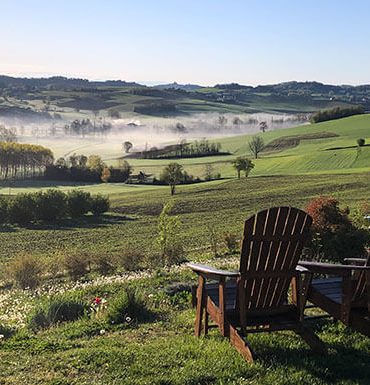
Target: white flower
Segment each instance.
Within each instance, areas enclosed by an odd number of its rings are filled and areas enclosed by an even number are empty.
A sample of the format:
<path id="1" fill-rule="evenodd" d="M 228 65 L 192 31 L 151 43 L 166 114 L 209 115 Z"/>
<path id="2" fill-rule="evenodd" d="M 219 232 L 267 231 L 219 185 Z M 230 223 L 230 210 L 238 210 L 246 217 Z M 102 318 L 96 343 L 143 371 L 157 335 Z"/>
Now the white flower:
<path id="1" fill-rule="evenodd" d="M 104 330 L 106 329 L 101 329 L 100 331 L 100 335 L 104 335 L 106 331 Z"/>
<path id="2" fill-rule="evenodd" d="M 0 334 L 0 340 L 5 338 L 6 337 L 2 334 Z"/>

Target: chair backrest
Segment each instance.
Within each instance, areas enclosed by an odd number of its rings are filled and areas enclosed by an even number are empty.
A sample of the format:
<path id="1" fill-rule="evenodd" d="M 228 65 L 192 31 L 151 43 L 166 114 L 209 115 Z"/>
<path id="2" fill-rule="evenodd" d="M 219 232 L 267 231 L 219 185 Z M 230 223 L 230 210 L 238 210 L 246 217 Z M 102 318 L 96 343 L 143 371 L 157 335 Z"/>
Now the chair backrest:
<path id="1" fill-rule="evenodd" d="M 305 243 L 308 237 L 312 219 L 307 213 L 299 209 L 291 207 L 274 207 L 260 212 L 246 220 L 244 230 L 240 262 L 240 268 L 241 276 L 239 289 L 243 295 L 240 296 L 245 304 L 239 304 L 241 310 L 257 310 L 278 308 L 282 306 L 286 300 L 291 279 L 295 274 L 295 269 Z"/>
<path id="2" fill-rule="evenodd" d="M 368 302 L 367 298 L 368 292 L 367 294 L 366 279 L 366 275 L 363 271 L 357 275 L 355 282 L 355 288 L 354 286 L 352 301 L 355 303 L 360 303 L 363 301 Z M 364 266 L 370 267 L 370 251 L 368 251 L 367 254 L 367 258 L 364 264 Z"/>

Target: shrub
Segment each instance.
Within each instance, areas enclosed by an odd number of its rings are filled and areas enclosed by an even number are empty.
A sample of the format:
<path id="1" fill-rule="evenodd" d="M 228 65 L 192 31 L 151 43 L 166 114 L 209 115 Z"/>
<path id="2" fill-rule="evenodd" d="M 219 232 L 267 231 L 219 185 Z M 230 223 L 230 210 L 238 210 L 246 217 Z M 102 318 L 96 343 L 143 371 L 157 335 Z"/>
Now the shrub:
<path id="1" fill-rule="evenodd" d="M 58 190 L 54 189 L 50 189 L 44 192 L 39 192 L 34 194 L 35 214 L 35 219 L 46 221 L 54 221 L 63 218 L 66 214 L 66 194 Z"/>
<path id="2" fill-rule="evenodd" d="M 370 235 L 368 231 L 356 228 L 348 218 L 349 210 L 340 210 L 339 203 L 335 198 L 327 197 L 320 197 L 311 201 L 306 207 L 306 211 L 313 219 L 311 247 L 316 246 L 316 254 L 320 253 L 327 259 L 337 261 L 341 261 L 347 257 L 356 257 L 364 255 L 366 246 L 370 241 Z"/>
<path id="3" fill-rule="evenodd" d="M 43 329 L 62 322 L 73 321 L 83 317 L 89 309 L 88 304 L 76 295 L 69 295 L 65 294 L 55 296 L 40 304 L 36 308 L 31 314 L 28 320 L 28 326 L 33 330 Z"/>
<path id="4" fill-rule="evenodd" d="M 43 266 L 39 259 L 31 255 L 21 254 L 16 257 L 12 260 L 10 262 L 7 269 L 9 276 L 23 289 L 29 288 L 32 289 L 36 287 L 40 282 L 41 278 L 41 274 L 43 271 Z"/>
<path id="5" fill-rule="evenodd" d="M 207 226 L 208 232 L 209 245 L 210 247 L 214 257 L 217 257 L 219 254 L 219 235 L 216 230 L 214 226 L 210 225 Z"/>
<path id="6" fill-rule="evenodd" d="M 179 237 L 180 220 L 178 216 L 170 215 L 170 213 L 173 207 L 173 202 L 169 202 L 164 205 L 163 209 L 159 217 L 158 227 L 158 231 L 157 244 L 161 251 L 165 264 L 169 265 L 176 264 L 184 260 L 184 251 L 182 243 Z"/>
<path id="7" fill-rule="evenodd" d="M 105 196 L 99 194 L 91 198 L 90 203 L 90 209 L 94 216 L 98 216 L 108 211 L 110 207 L 110 205 L 109 198 Z"/>
<path id="8" fill-rule="evenodd" d="M 114 271 L 115 268 L 113 262 L 112 264 L 112 259 L 109 255 L 105 254 L 99 254 L 95 256 L 94 255 L 93 261 L 97 271 L 101 274 L 105 275 L 110 273 L 110 272 Z"/>
<path id="9" fill-rule="evenodd" d="M 78 254 L 66 254 L 63 259 L 63 265 L 72 279 L 78 279 L 78 278 L 87 274 L 90 262 L 87 256 L 82 253 Z"/>
<path id="10" fill-rule="evenodd" d="M 120 267 L 127 271 L 135 271 L 139 270 L 142 266 L 143 262 L 145 258 L 145 254 L 137 247 L 132 246 L 128 246 L 117 258 L 117 262 Z"/>
<path id="11" fill-rule="evenodd" d="M 35 219 L 35 207 L 34 194 L 29 193 L 25 194 L 19 194 L 10 201 L 8 214 L 10 221 L 16 223 L 20 225 L 27 225 Z"/>
<path id="12" fill-rule="evenodd" d="M 238 239 L 237 235 L 229 232 L 228 232 L 224 234 L 224 241 L 228 251 L 230 254 L 234 254 L 237 250 L 238 244 Z"/>
<path id="13" fill-rule="evenodd" d="M 77 218 L 82 216 L 86 214 L 90 210 L 91 202 L 91 197 L 90 193 L 78 190 L 74 190 L 67 193 L 67 206 L 69 215 L 73 218 Z"/>
<path id="14" fill-rule="evenodd" d="M 1 197 L 0 198 L 0 224 L 3 224 L 7 222 L 8 218 L 8 202 L 5 198 Z"/>
<path id="15" fill-rule="evenodd" d="M 138 322 L 147 320 L 150 318 L 151 314 L 146 305 L 142 297 L 139 293 L 127 288 L 119 292 L 111 301 L 108 308 L 107 319 L 109 323 L 114 324 L 130 324 L 134 321 L 138 321 Z"/>
<path id="16" fill-rule="evenodd" d="M 2 324 L 0 324 L 0 335 L 4 337 L 1 337 L 0 339 L 0 343 L 2 338 L 8 338 L 14 333 L 14 329 L 9 326 Z"/>
<path id="17" fill-rule="evenodd" d="M 358 146 L 362 147 L 363 146 L 365 145 L 365 139 L 361 138 L 360 138 L 356 140 L 358 141 L 357 142 Z"/>

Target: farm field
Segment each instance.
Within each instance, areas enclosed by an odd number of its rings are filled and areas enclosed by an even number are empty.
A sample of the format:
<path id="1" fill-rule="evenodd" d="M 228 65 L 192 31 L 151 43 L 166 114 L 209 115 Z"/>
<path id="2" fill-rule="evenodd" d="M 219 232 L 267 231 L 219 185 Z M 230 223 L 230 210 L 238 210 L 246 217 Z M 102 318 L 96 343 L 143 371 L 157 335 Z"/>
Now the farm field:
<path id="1" fill-rule="evenodd" d="M 369 376 L 370 340 L 330 320 L 310 324 L 329 348 L 326 356 L 312 354 L 300 338 L 289 332 L 254 335 L 249 340 L 259 356 L 254 364 L 247 364 L 233 348 L 213 330 L 207 338 L 196 339 L 193 335 L 194 310 L 191 306 L 189 288 L 197 279 L 183 264 L 169 268 L 142 270 L 137 272 L 117 271 L 104 276 L 92 271 L 76 282 L 65 275 L 57 274 L 56 279 L 47 278 L 36 291 L 8 287 L 7 264 L 14 258 L 23 254 L 31 255 L 40 260 L 50 274 L 55 274 L 55 265 L 66 255 L 81 255 L 92 262 L 98 257 L 115 260 L 127 252 L 148 257 L 157 252 L 158 218 L 164 204 L 171 200 L 175 201 L 171 213 L 179 216 L 180 226 L 177 237 L 184 243 L 186 259 L 208 263 L 225 268 L 237 268 L 238 254 L 227 254 L 222 246 L 217 257 L 211 252 L 211 231 L 221 240 L 226 232 L 241 234 L 244 220 L 256 211 L 270 206 L 289 205 L 303 208 L 312 198 L 322 195 L 338 198 L 342 208 L 349 207 L 353 214 L 359 204 L 368 200 L 370 179 L 369 146 L 362 147 L 360 154 L 354 146 L 359 136 L 369 140 L 370 115 L 324 123 L 264 133 L 265 142 L 277 144 L 257 158 L 255 170 L 249 177 L 238 180 L 229 163 L 235 156 L 245 154 L 248 136 L 219 139 L 232 155 L 213 158 L 215 170 L 221 169 L 224 179 L 177 187 L 176 195 L 171 199 L 168 186 L 113 184 L 80 184 L 38 180 L 2 184 L 0 194 L 9 195 L 55 188 L 65 191 L 76 189 L 109 195 L 111 212 L 99 218 L 88 216 L 79 220 L 64 220 L 57 225 L 37 224 L 22 227 L 3 225 L 0 229 L 0 283 L 0 325 L 5 324 L 18 329 L 14 335 L 0 342 L 0 384 L 147 384 L 168 385 L 253 384 L 367 384 Z M 33 309 L 52 295 L 77 295 L 90 303 L 95 297 L 105 297 L 110 304 L 124 287 L 139 291 L 153 315 L 150 320 L 126 325 L 109 324 L 105 318 L 90 313 L 78 320 L 35 331 L 25 326 Z M 157 174 L 169 160 L 152 161 L 131 159 L 136 171 L 147 167 Z M 211 158 L 183 159 L 184 168 L 189 172 L 201 171 Z M 295 147 L 286 138 L 300 139 Z M 186 291 L 177 291 L 174 287 L 186 287 Z"/>

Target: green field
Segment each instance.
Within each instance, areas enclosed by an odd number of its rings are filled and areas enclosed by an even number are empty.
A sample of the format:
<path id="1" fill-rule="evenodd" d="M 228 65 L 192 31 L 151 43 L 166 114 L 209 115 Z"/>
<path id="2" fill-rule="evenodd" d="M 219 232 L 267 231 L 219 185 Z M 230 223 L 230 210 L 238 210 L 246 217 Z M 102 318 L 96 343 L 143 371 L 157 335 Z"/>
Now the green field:
<path id="1" fill-rule="evenodd" d="M 24 228 L 8 225 L 0 227 L 0 264 L 2 272 L 0 294 L 0 322 L 17 328 L 15 335 L 0 342 L 0 384 L 127 384 L 186 385 L 307 384 L 313 385 L 336 384 L 369 384 L 370 340 L 330 320 L 311 324 L 330 349 L 325 357 L 312 354 L 304 343 L 291 332 L 253 335 L 250 340 L 259 357 L 253 365 L 246 363 L 233 348 L 213 330 L 207 338 L 196 339 L 192 336 L 195 311 L 190 307 L 190 293 L 172 293 L 168 290 L 174 283 L 187 285 L 196 283 L 196 278 L 185 266 L 147 270 L 135 273 L 116 271 L 105 277 L 92 272 L 78 282 L 73 282 L 63 273 L 55 279 L 48 277 L 37 291 L 17 289 L 8 285 L 9 281 L 5 268 L 7 263 L 21 253 L 33 254 L 48 267 L 62 255 L 78 253 L 87 257 L 105 256 L 113 260 L 129 250 L 141 252 L 148 256 L 156 253 L 157 223 L 163 205 L 171 199 L 168 186 L 139 186 L 123 184 L 103 184 L 87 185 L 38 181 L 26 181 L 3 186 L 0 193 L 6 195 L 55 187 L 64 190 L 83 189 L 92 193 L 108 194 L 112 203 L 111 212 L 99 219 L 89 216 L 80 220 L 66 220 L 58 224 L 35 224 Z M 199 176 L 205 163 L 212 162 L 216 171 L 222 171 L 223 180 L 180 186 L 174 198 L 173 214 L 178 214 L 181 224 L 178 236 L 184 243 L 186 258 L 228 268 L 237 267 L 238 255 L 225 255 L 225 248 L 219 247 L 220 257 L 214 258 L 210 250 L 210 228 L 221 242 L 225 231 L 241 235 L 244 220 L 254 212 L 270 206 L 289 205 L 303 208 L 314 196 L 327 195 L 337 198 L 343 208 L 348 206 L 353 213 L 360 202 L 369 201 L 370 175 L 370 147 L 363 147 L 360 153 L 353 147 L 360 136 L 370 141 L 370 114 L 325 123 L 263 133 L 266 144 L 280 137 L 329 132 L 339 136 L 317 139 L 302 139 L 296 147 L 280 147 L 277 151 L 262 153 L 251 176 L 238 180 L 228 161 L 247 152 L 248 136 L 221 139 L 224 149 L 233 153 L 229 156 L 183 160 L 184 169 Z M 155 314 L 154 320 L 131 326 L 110 325 L 103 319 L 86 316 L 80 320 L 61 324 L 36 333 L 24 327 L 28 315 L 37 304 L 54 292 L 77 292 L 90 302 L 95 296 L 105 296 L 109 302 L 125 284 L 140 291 Z M 143 169 L 158 173 L 168 161 L 131 160 L 136 170 Z M 348 147 L 338 150 L 327 150 L 334 147 Z"/>

